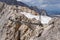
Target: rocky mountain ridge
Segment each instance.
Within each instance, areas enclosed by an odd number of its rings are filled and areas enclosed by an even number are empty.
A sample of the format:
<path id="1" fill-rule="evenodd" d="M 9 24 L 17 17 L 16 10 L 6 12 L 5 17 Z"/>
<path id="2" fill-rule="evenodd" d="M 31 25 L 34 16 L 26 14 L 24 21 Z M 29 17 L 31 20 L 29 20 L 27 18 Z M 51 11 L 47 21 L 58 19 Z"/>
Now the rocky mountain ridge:
<path id="1" fill-rule="evenodd" d="M 35 6 L 30 6 L 20 1 L 14 0 L 0 0 L 0 2 L 7 3 L 5 4 L 11 5 L 15 5 L 19 6 L 28 7 L 28 8 L 37 12 L 40 13 L 40 10 Z"/>
<path id="2" fill-rule="evenodd" d="M 22 6 L 17 7 L 13 5 L 7 5 L 7 4 L 0 2 L 2 4 L 0 4 L 2 7 L 1 8 L 3 7 L 3 10 L 2 8 L 0 14 L 0 23 L 1 21 L 0 26 L 0 40 L 29 40 L 31 36 L 34 36 L 30 33 L 34 32 L 32 31 L 35 30 L 36 26 L 35 28 L 36 25 L 26 24 L 22 23 L 24 24 L 19 23 L 15 24 L 16 23 L 8 19 L 10 18 L 14 20 L 19 19 L 17 20 L 23 21 L 27 21 L 28 22 L 32 19 L 29 19 L 20 13 L 21 12 L 26 11 L 24 12 L 30 12 L 31 11 L 31 13 L 35 14 L 33 10 L 31 10 L 28 8 L 26 10 L 26 7 L 20 7 Z M 38 21 L 34 19 L 33 19 L 32 21 Z M 33 27 L 34 25 L 34 28 L 31 28 Z M 35 33 L 36 32 L 32 33 L 35 34 Z M 27 27 L 30 26 L 31 26 L 31 27 Z M 21 30 L 21 34 L 20 32 Z M 4 7 L 3 5 L 4 4 Z M 29 11 L 27 11 L 27 10 L 28 10 Z M 25 27 L 24 28 L 24 26 L 25 26 Z M 25 37 L 26 37 L 26 38 L 25 39 Z"/>
<path id="3" fill-rule="evenodd" d="M 59 40 L 60 38 L 60 18 L 52 18 L 51 20 L 47 25 L 43 25 L 40 21 L 41 20 L 37 20 L 34 18 L 31 19 L 27 17 L 23 14 L 20 13 L 22 12 L 31 13 L 31 14 L 36 16 L 39 15 L 39 14 L 35 12 L 35 11 L 30 9 L 26 7 L 18 6 L 18 7 L 15 5 L 9 5 L 5 3 L 0 2 L 0 23 L 1 21 L 0 26 L 0 40 Z M 29 23 L 39 23 L 41 24 L 39 25 L 34 25 Z M 27 23 L 23 23 L 25 22 L 29 22 Z M 24 22 L 22 22 L 23 20 Z M 26 13 L 26 15 L 27 15 L 27 14 Z"/>

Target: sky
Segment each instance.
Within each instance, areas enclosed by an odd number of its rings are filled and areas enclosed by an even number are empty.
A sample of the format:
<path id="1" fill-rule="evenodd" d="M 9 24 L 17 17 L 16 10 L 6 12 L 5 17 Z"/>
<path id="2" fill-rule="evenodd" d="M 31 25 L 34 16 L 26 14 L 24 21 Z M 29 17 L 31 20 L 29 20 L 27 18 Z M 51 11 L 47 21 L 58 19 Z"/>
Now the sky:
<path id="1" fill-rule="evenodd" d="M 57 13 L 55 14 L 60 13 L 60 0 L 18 0 L 16 1 L 21 1 L 31 6 L 32 5 L 33 6 L 37 6 L 38 8 L 42 8 L 46 10 L 48 11 L 46 12 L 53 13 Z"/>

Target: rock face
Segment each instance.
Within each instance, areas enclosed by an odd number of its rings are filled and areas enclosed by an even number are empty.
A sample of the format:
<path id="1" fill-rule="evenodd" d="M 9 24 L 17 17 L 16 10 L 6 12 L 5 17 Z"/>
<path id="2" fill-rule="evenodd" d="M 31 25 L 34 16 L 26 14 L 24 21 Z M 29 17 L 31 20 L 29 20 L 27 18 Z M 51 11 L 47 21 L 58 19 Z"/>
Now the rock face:
<path id="1" fill-rule="evenodd" d="M 38 40 L 60 40 L 60 18 L 53 18 L 50 22 L 50 24 L 48 25 L 51 25 L 46 28 L 45 29 L 42 34 L 41 37 L 38 38 Z"/>
<path id="2" fill-rule="evenodd" d="M 13 6 L 13 5 L 7 5 L 7 4 L 1 2 L 1 4 L 0 5 L 2 5 L 0 6 L 2 8 L 1 6 L 3 6 L 3 9 L 0 9 L 2 11 L 0 12 L 0 21 L 1 23 L 0 23 L 0 40 L 30 40 L 31 39 L 31 37 L 35 38 L 36 36 L 38 36 L 39 33 L 38 32 L 41 32 L 39 30 L 40 29 L 40 26 L 39 25 L 32 25 L 32 24 L 30 24 L 30 22 L 35 21 L 35 22 L 38 22 L 38 20 L 35 19 L 30 19 L 28 18 L 19 12 L 24 12 L 25 11 L 28 12 L 28 11 L 26 11 L 27 10 L 29 9 L 30 12 L 30 9 L 26 7 L 21 7 L 21 6 L 17 7 L 15 5 Z M 3 4 L 5 5 L 3 6 Z M 28 22 L 27 24 L 26 22 Z M 12 21 L 12 20 L 14 20 Z M 27 9 L 26 8 L 27 8 Z M 32 10 L 31 11 L 32 11 Z M 11 19 L 12 19 L 12 20 Z M 17 20 L 18 20 L 18 21 Z M 16 22 L 17 21 L 17 22 Z M 20 21 L 20 22 L 19 21 Z M 34 23 L 34 22 L 33 23 Z M 42 29 L 41 29 L 42 30 Z"/>
<path id="3" fill-rule="evenodd" d="M 60 26 L 60 18 L 54 18 L 50 21 L 48 25 L 44 25 L 40 23 L 40 25 L 33 24 L 36 23 L 40 22 L 40 21 L 33 18 L 34 19 L 30 19 L 25 16 L 26 15 L 21 14 L 21 12 L 29 12 L 30 13 L 36 15 L 34 14 L 40 15 L 38 14 L 33 10 L 29 9 L 30 8 L 20 6 L 16 7 L 16 5 L 8 5 L 4 3 L 0 2 L 0 8 L 1 8 L 3 9 L 0 9 L 1 10 L 0 13 L 0 23 L 1 21 L 0 26 L 0 40 L 59 40 L 60 38 L 60 31 L 59 33 L 60 29 L 59 30 Z M 2 7 L 3 7 L 4 8 L 2 8 Z M 27 11 L 27 10 L 28 10 L 29 11 Z"/>

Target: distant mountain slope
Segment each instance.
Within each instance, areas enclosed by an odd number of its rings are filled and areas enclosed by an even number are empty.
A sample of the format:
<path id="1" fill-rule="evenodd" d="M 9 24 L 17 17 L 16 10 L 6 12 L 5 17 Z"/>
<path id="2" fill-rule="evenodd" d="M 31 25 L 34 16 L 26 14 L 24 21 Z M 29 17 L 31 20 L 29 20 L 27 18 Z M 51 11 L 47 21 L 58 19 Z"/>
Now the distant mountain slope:
<path id="1" fill-rule="evenodd" d="M 0 0 L 0 2 L 2 2 L 6 3 L 10 5 L 13 5 L 25 7 L 30 8 L 28 9 L 33 10 L 37 13 L 41 14 L 42 12 L 46 14 L 47 13 L 46 10 L 42 9 L 38 9 L 37 6 L 30 6 L 20 1 L 12 0 Z M 28 11 L 28 10 L 27 9 L 27 11 Z"/>
<path id="2" fill-rule="evenodd" d="M 35 6 L 30 6 L 20 1 L 12 0 L 0 0 L 0 2 L 2 2 L 6 3 L 10 5 L 17 5 L 26 7 L 30 8 L 30 9 L 35 11 L 39 13 L 40 13 L 40 10 Z"/>

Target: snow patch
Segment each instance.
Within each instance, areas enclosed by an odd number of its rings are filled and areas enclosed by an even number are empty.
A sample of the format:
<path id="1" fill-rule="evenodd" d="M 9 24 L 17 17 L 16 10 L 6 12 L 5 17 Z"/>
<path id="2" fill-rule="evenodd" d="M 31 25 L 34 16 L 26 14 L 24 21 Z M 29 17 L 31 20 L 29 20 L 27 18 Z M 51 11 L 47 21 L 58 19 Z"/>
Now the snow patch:
<path id="1" fill-rule="evenodd" d="M 32 15 L 31 13 L 21 12 L 21 14 L 23 14 L 28 18 L 32 18 L 30 19 L 35 18 L 37 20 L 39 20 L 39 16 Z"/>
<path id="2" fill-rule="evenodd" d="M 47 23 L 53 18 L 46 16 L 41 16 L 41 23 L 45 24 L 49 24 Z"/>
<path id="3" fill-rule="evenodd" d="M 41 19 L 40 19 L 42 24 L 48 24 L 48 22 L 53 18 L 46 16 L 42 16 L 41 14 Z M 39 20 L 39 16 L 40 15 L 36 16 L 30 13 L 22 12 L 21 13 L 22 15 L 23 13 L 26 17 L 31 19 L 34 18 L 37 20 Z"/>

